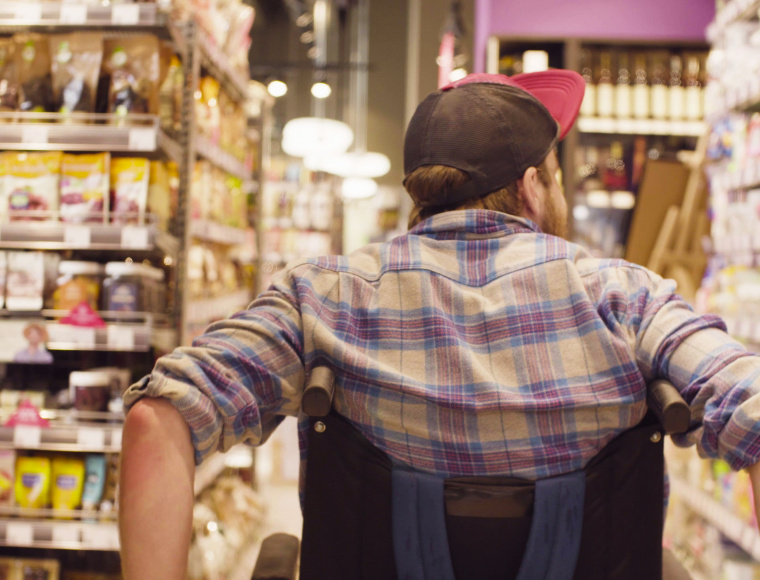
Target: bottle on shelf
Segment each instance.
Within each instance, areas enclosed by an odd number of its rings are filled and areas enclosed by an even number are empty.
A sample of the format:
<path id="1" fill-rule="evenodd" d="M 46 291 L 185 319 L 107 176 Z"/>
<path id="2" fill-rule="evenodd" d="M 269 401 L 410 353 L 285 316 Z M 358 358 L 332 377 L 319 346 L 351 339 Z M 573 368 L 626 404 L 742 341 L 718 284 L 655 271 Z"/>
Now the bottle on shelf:
<path id="1" fill-rule="evenodd" d="M 585 92 L 581 107 L 581 116 L 594 117 L 597 113 L 596 104 L 597 100 L 596 93 L 596 87 L 594 83 L 591 52 L 589 49 L 583 49 L 581 56 L 581 74 L 585 82 L 586 86 Z"/>
<path id="2" fill-rule="evenodd" d="M 682 60 L 679 54 L 671 55 L 670 64 L 669 112 L 671 120 L 680 120 L 684 118 L 685 114 L 685 97 L 682 76 Z"/>
<path id="3" fill-rule="evenodd" d="M 599 71 L 597 78 L 597 112 L 600 117 L 612 117 L 615 113 L 615 87 L 613 80 L 611 66 L 611 53 L 607 50 L 600 52 Z"/>
<path id="4" fill-rule="evenodd" d="M 684 77 L 685 93 L 685 114 L 687 119 L 692 120 L 698 120 L 703 117 L 702 84 L 700 78 L 700 60 L 698 55 L 688 55 L 686 62 L 686 69 Z"/>
<path id="5" fill-rule="evenodd" d="M 629 57 L 627 52 L 620 52 L 618 55 L 618 67 L 615 106 L 616 115 L 620 118 L 630 118 L 632 115 L 632 101 L 631 78 L 629 63 Z"/>
<path id="6" fill-rule="evenodd" d="M 633 94 L 633 113 L 635 118 L 644 119 L 649 118 L 650 112 L 650 89 L 647 72 L 647 63 L 646 54 L 640 53 L 635 56 L 635 66 Z"/>
<path id="7" fill-rule="evenodd" d="M 604 183 L 608 191 L 628 190 L 628 181 L 626 167 L 624 159 L 624 151 L 622 143 L 618 141 L 614 141 L 611 143 L 609 156 L 606 163 L 606 170 L 604 174 Z"/>
<path id="8" fill-rule="evenodd" d="M 663 57 L 660 53 L 653 53 L 651 59 L 652 63 L 651 70 L 650 88 L 651 94 L 651 116 L 656 119 L 662 120 L 668 118 L 669 86 L 669 82 L 666 76 L 666 72 Z"/>

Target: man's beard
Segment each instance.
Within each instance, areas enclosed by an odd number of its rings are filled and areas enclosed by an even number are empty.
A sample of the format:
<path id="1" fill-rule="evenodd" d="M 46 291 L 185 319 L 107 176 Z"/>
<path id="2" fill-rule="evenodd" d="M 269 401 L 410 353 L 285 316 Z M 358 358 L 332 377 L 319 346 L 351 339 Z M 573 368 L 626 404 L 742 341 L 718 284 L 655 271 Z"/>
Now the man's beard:
<path id="1" fill-rule="evenodd" d="M 567 212 L 561 208 L 559 203 L 555 202 L 552 197 L 547 196 L 546 210 L 542 226 L 543 233 L 553 235 L 565 239 L 567 234 Z"/>

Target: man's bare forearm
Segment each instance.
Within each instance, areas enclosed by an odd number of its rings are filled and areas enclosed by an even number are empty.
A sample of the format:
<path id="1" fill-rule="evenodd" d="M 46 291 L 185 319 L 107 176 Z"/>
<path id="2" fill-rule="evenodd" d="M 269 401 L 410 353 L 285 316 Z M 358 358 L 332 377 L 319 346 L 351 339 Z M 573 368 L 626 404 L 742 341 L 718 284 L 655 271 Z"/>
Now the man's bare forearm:
<path id="1" fill-rule="evenodd" d="M 168 402 L 157 399 L 142 399 L 135 404 L 128 414 L 125 422 L 122 446 L 119 519 L 122 565 L 125 580 L 185 580 L 192 521 L 194 470 L 194 455 L 188 427 L 180 415 Z"/>

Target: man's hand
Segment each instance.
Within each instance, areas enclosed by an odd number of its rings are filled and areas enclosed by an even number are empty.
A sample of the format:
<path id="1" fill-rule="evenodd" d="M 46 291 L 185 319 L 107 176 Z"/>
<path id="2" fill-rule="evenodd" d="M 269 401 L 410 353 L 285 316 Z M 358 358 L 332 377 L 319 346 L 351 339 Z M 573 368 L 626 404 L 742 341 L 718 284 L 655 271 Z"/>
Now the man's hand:
<path id="1" fill-rule="evenodd" d="M 189 428 L 179 413 L 167 401 L 147 398 L 138 401 L 129 412 L 126 418 L 122 443 L 119 522 L 121 542 L 122 567 L 125 580 L 185 580 L 192 526 L 193 490 L 195 467 Z"/>

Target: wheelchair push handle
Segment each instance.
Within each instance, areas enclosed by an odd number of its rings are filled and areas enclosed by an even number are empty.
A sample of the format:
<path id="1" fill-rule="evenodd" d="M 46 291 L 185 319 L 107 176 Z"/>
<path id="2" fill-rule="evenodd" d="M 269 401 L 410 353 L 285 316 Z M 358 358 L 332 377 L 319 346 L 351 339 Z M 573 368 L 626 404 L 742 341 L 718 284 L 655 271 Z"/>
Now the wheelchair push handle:
<path id="1" fill-rule="evenodd" d="M 669 381 L 662 379 L 657 379 L 648 386 L 647 401 L 648 407 L 655 415 L 666 434 L 684 433 L 688 430 L 691 418 L 690 408 L 677 390 Z"/>

